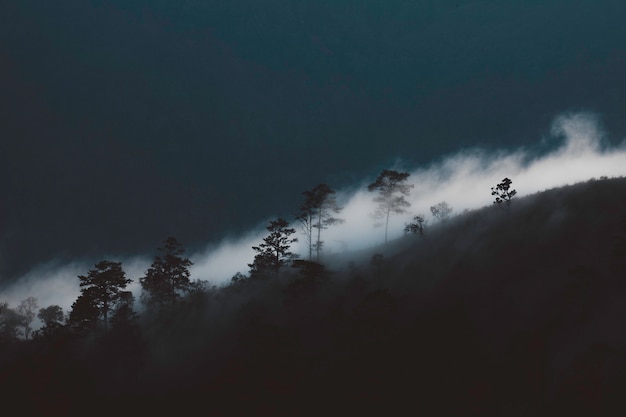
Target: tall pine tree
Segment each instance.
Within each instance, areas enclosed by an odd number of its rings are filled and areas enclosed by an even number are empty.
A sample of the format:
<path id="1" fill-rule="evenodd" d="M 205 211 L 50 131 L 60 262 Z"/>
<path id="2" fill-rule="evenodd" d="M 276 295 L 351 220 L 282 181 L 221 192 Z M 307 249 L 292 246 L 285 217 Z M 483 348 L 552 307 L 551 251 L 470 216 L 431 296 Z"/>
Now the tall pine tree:
<path id="1" fill-rule="evenodd" d="M 101 319 L 104 326 L 105 332 L 108 328 L 110 312 L 114 309 L 121 296 L 125 293 L 124 288 L 133 281 L 127 278 L 123 270 L 120 262 L 113 262 L 104 260 L 95 264 L 95 268 L 89 271 L 87 275 L 78 276 L 80 281 L 81 295 L 72 306 L 72 310 L 70 314 L 70 321 L 74 324 L 80 327 L 92 327 L 97 325 L 97 320 Z"/>
<path id="2" fill-rule="evenodd" d="M 185 250 L 175 237 L 169 237 L 164 241 L 164 246 L 158 249 L 160 255 L 155 256 L 154 260 L 149 268 L 146 272 L 144 277 L 140 278 L 140 283 L 142 287 L 142 299 L 148 306 L 155 306 L 160 310 L 169 307 L 174 308 L 179 298 L 191 291 L 190 273 L 189 269 L 193 264 L 188 258 L 184 256 Z"/>
<path id="3" fill-rule="evenodd" d="M 267 271 L 273 271 L 278 278 L 280 269 L 291 259 L 298 256 L 290 251 L 291 244 L 297 242 L 297 238 L 291 238 L 290 236 L 295 233 L 295 229 L 289 227 L 289 223 L 284 218 L 279 218 L 272 222 L 266 227 L 270 234 L 262 240 L 264 242 L 251 248 L 257 253 L 253 263 L 248 265 L 251 269 L 251 276 L 258 276 Z"/>
<path id="4" fill-rule="evenodd" d="M 304 192 L 305 200 L 301 207 L 301 211 L 296 219 L 301 223 L 309 254 L 309 260 L 312 260 L 313 251 L 315 251 L 317 261 L 319 261 L 323 243 L 321 239 L 321 231 L 331 225 L 335 224 L 342 223 L 343 219 L 334 217 L 333 214 L 337 214 L 343 209 L 338 204 L 335 197 L 335 191 L 330 188 L 327 184 L 319 184 L 309 191 Z"/>
<path id="5" fill-rule="evenodd" d="M 405 198 L 409 193 L 413 185 L 405 183 L 410 174 L 408 173 L 403 173 L 392 170 L 383 170 L 381 174 L 377 177 L 376 181 L 368 186 L 368 191 L 378 193 L 374 200 L 378 205 L 373 215 L 377 219 L 385 219 L 385 242 L 387 244 L 389 219 L 392 213 L 397 214 L 405 213 L 410 204 Z"/>

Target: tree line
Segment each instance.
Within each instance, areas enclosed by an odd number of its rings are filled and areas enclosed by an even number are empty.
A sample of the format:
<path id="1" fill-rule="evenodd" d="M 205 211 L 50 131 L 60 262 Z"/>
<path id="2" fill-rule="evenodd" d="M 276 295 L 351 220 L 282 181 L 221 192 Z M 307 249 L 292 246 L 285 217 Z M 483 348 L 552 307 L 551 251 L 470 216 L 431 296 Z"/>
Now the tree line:
<path id="1" fill-rule="evenodd" d="M 71 331 L 79 334 L 100 330 L 106 333 L 111 328 L 131 327 L 139 315 L 135 310 L 135 296 L 127 289 L 132 280 L 127 278 L 121 262 L 101 260 L 85 275 L 79 275 L 80 294 L 66 316 L 60 306 L 54 305 L 39 309 L 36 298 L 29 297 L 21 302 L 17 308 L 10 308 L 7 303 L 0 303 L 0 341 L 6 342 L 20 338 L 45 337 L 63 331 Z M 295 219 L 300 225 L 309 260 L 300 260 L 298 255 L 291 251 L 292 244 L 298 241 L 295 230 L 284 217 L 270 221 L 266 228 L 268 233 L 259 244 L 251 248 L 256 252 L 253 261 L 249 265 L 249 277 L 238 272 L 231 282 L 272 276 L 278 278 L 282 269 L 291 265 L 305 274 L 320 270 L 324 243 L 321 232 L 332 226 L 343 223 L 344 219 L 337 217 L 343 209 L 337 202 L 336 191 L 326 184 L 320 184 L 303 193 L 304 199 Z M 163 243 L 143 277 L 139 278 L 141 293 L 140 299 L 147 311 L 162 316 L 175 311 L 178 305 L 195 293 L 206 291 L 209 286 L 206 281 L 191 280 L 190 268 L 193 264 L 185 254 L 185 250 L 175 237 L 168 237 Z M 376 222 L 375 226 L 384 226 L 384 242 L 388 241 L 389 220 L 391 216 L 406 213 L 411 204 L 407 200 L 413 185 L 408 183 L 409 173 L 384 169 L 366 189 L 374 194 L 373 201 L 377 204 L 372 216 Z M 502 182 L 491 188 L 491 194 L 495 197 L 494 204 L 507 207 L 517 192 L 511 188 L 512 181 L 506 177 Z M 424 215 L 420 214 L 413 217 L 412 222 L 405 225 L 404 233 L 424 235 L 427 222 Z M 430 207 L 431 215 L 439 222 L 446 222 L 453 210 L 445 201 Z M 43 323 L 37 331 L 33 332 L 32 326 L 35 316 Z"/>

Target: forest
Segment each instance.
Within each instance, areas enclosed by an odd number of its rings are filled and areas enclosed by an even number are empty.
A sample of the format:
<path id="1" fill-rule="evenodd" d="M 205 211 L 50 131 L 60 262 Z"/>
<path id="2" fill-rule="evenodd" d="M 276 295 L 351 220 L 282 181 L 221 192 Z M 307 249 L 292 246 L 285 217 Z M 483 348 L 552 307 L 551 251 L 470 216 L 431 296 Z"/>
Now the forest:
<path id="1" fill-rule="evenodd" d="M 136 300 L 121 262 L 102 260 L 76 279 L 82 291 L 67 313 L 58 305 L 40 307 L 33 296 L 12 307 L 0 299 L 0 390 L 25 415 L 97 415 L 110 413 L 168 415 L 199 411 L 208 415 L 373 415 L 486 416 L 623 415 L 626 378 L 626 178 L 602 178 L 519 197 L 508 177 L 485 192 L 487 207 L 455 214 L 445 201 L 430 207 L 431 215 L 415 214 L 400 239 L 388 239 L 389 217 L 408 213 L 409 174 L 385 169 L 367 188 L 378 207 L 371 217 L 384 231 L 384 245 L 345 254 L 325 254 L 324 231 L 345 220 L 333 189 L 323 183 L 304 193 L 302 203 L 292 222 L 280 217 L 268 223 L 266 236 L 254 249 L 248 273 L 238 273 L 225 285 L 217 286 L 191 276 L 185 248 L 175 237 L 166 237 L 139 283 L 141 291 Z M 300 238 L 307 253 L 292 254 L 292 244 Z M 42 323 L 38 329 L 32 328 L 36 318 Z"/>

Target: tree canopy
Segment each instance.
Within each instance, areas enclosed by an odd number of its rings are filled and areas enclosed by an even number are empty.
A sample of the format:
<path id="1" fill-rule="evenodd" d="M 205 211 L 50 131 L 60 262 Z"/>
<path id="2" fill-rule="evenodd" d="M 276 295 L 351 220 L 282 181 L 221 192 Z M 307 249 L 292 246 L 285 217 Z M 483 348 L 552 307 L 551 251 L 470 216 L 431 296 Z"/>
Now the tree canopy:
<path id="1" fill-rule="evenodd" d="M 147 304 L 151 306 L 156 306 L 162 310 L 168 306 L 173 308 L 180 297 L 189 292 L 191 288 L 190 273 L 189 268 L 194 264 L 184 255 L 185 251 L 181 243 L 174 237 L 168 237 L 164 242 L 164 246 L 158 249 L 160 255 L 156 255 L 150 267 L 146 272 L 144 277 L 140 278 L 140 282 L 142 289 L 142 300 Z"/>
<path id="2" fill-rule="evenodd" d="M 405 234 L 418 234 L 423 237 L 426 224 L 425 215 L 421 214 L 413 216 L 413 221 L 405 225 L 404 230 Z"/>
<path id="3" fill-rule="evenodd" d="M 37 313 L 36 312 L 38 308 L 37 301 L 35 297 L 30 296 L 23 300 L 21 302 L 17 309 L 17 312 L 21 317 L 23 331 L 22 331 L 25 338 L 28 339 L 32 331 L 31 324 Z"/>
<path id="4" fill-rule="evenodd" d="M 414 186 L 411 184 L 407 184 L 407 180 L 410 174 L 405 172 L 400 172 L 392 170 L 383 170 L 374 183 L 368 184 L 368 191 L 378 193 L 374 200 L 378 205 L 372 216 L 376 219 L 385 219 L 385 244 L 388 239 L 388 232 L 389 218 L 392 213 L 397 214 L 405 213 L 410 204 L 405 198 Z"/>
<path id="5" fill-rule="evenodd" d="M 491 195 L 495 197 L 494 204 L 500 205 L 504 203 L 508 206 L 511 202 L 512 198 L 516 195 L 517 191 L 511 188 L 512 181 L 508 178 L 503 178 L 502 182 L 491 188 Z"/>
<path id="6" fill-rule="evenodd" d="M 291 259 L 298 256 L 290 252 L 291 244 L 297 242 L 297 238 L 289 237 L 297 231 L 289 226 L 289 222 L 282 218 L 276 220 L 270 221 L 269 225 L 265 228 L 269 231 L 269 235 L 264 238 L 262 243 L 257 246 L 253 246 L 252 249 L 257 252 L 253 263 L 248 265 L 251 269 L 251 275 L 258 275 L 264 271 L 271 270 L 278 276 L 281 268 Z"/>
<path id="7" fill-rule="evenodd" d="M 92 324 L 101 317 L 105 330 L 108 328 L 110 312 L 115 308 L 122 295 L 126 291 L 123 291 L 132 280 L 128 279 L 123 271 L 121 262 L 113 262 L 104 260 L 97 263 L 94 269 L 90 270 L 87 275 L 78 276 L 81 288 L 81 294 L 72 307 L 70 318 L 71 322 L 82 324 Z"/>
<path id="8" fill-rule="evenodd" d="M 8 303 L 4 302 L 0 302 L 0 345 L 12 342 L 18 339 L 19 333 L 19 328 L 22 324 L 22 319 L 18 312 L 9 307 Z"/>
<path id="9" fill-rule="evenodd" d="M 338 204 L 336 200 L 335 193 L 327 184 L 319 184 L 309 191 L 304 192 L 305 200 L 296 219 L 301 223 L 303 232 L 308 250 L 309 260 L 312 260 L 312 253 L 316 252 L 316 259 L 319 261 L 323 243 L 321 239 L 321 230 L 327 228 L 331 225 L 341 223 L 345 220 L 333 216 L 333 214 L 338 214 L 343 209 Z"/>
<path id="10" fill-rule="evenodd" d="M 453 209 L 447 202 L 443 201 L 429 208 L 432 214 L 438 221 L 442 223 L 447 221 L 452 213 Z"/>

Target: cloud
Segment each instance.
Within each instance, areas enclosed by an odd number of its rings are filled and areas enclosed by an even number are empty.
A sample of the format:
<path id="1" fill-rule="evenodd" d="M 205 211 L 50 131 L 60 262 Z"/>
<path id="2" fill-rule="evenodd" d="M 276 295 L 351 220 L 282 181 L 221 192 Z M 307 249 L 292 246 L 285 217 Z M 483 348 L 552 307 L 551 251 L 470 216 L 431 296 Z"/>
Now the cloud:
<path id="1" fill-rule="evenodd" d="M 247 264 L 252 262 L 254 258 L 254 252 L 251 246 L 258 245 L 264 236 L 262 230 L 256 230 L 240 237 L 231 237 L 225 238 L 219 245 L 211 245 L 204 250 L 191 256 L 194 263 L 191 269 L 192 276 L 197 279 L 207 280 L 211 282 L 219 283 L 227 281 L 237 272 L 247 273 Z"/>
<path id="2" fill-rule="evenodd" d="M 55 262 L 51 262 L 38 266 L 30 271 L 11 286 L 4 288 L 0 295 L 0 300 L 8 302 L 10 306 L 16 307 L 20 301 L 30 296 L 37 297 L 39 307 L 46 307 L 54 304 L 62 306 L 66 312 L 78 295 L 80 291 L 77 276 L 88 271 L 83 262 L 77 262 L 61 265 Z"/>
<path id="3" fill-rule="evenodd" d="M 449 203 L 456 213 L 492 204 L 491 188 L 506 177 L 511 179 L 519 197 L 548 189 L 604 176 L 617 177 L 626 175 L 626 149 L 623 143 L 613 148 L 606 144 L 605 135 L 597 117 L 589 113 L 563 114 L 554 120 L 547 143 L 549 150 L 539 153 L 525 149 L 490 152 L 479 149 L 463 150 L 424 167 L 413 169 L 409 180 L 414 186 L 408 199 L 411 204 L 409 214 L 392 216 L 389 227 L 389 239 L 402 235 L 404 224 L 415 214 L 424 214 L 433 223 L 429 208 L 442 201 Z M 356 189 L 337 190 L 338 201 L 345 207 L 340 215 L 346 222 L 323 231 L 326 253 L 340 253 L 381 245 L 384 238 L 384 230 L 374 227 L 371 214 L 374 210 L 373 195 L 366 191 L 366 185 L 375 178 L 365 179 Z M 40 305 L 59 304 L 67 311 L 79 292 L 77 275 L 86 273 L 92 264 L 85 262 L 65 265 L 48 264 L 34 269 L 0 294 L 0 300 L 7 300 L 13 305 L 30 295 L 37 297 Z M 221 243 L 209 245 L 205 249 L 189 255 L 193 263 L 192 278 L 207 280 L 215 284 L 225 283 L 237 272 L 248 272 L 247 264 L 255 257 L 251 247 L 260 243 L 266 231 L 260 226 L 242 236 L 225 238 Z M 132 287 L 135 294 L 139 294 L 138 280 L 149 266 L 149 258 L 136 256 L 122 261 L 128 277 L 135 281 Z M 302 240 L 292 249 L 303 255 L 307 252 Z"/>
<path id="4" fill-rule="evenodd" d="M 538 154 L 522 149 L 507 151 L 488 152 L 478 149 L 460 151 L 426 167 L 413 170 L 409 180 L 414 186 L 408 199 L 411 203 L 410 214 L 391 217 L 389 229 L 390 238 L 401 236 L 404 224 L 414 214 L 423 214 L 433 223 L 429 208 L 442 201 L 449 203 L 457 214 L 466 209 L 474 209 L 492 204 L 491 188 L 506 177 L 510 178 L 520 197 L 553 188 L 604 176 L 617 177 L 626 175 L 626 150 L 623 143 L 612 149 L 605 144 L 605 136 L 597 117 L 589 113 L 561 114 L 552 124 L 549 144 L 554 144 L 551 150 Z M 363 188 L 359 191 L 343 197 L 345 223 L 326 231 L 324 236 L 329 250 L 340 251 L 339 241 L 350 249 L 360 249 L 383 243 L 383 231 L 372 227 L 373 223 L 369 215 L 375 208 L 371 194 Z"/>
<path id="5" fill-rule="evenodd" d="M 94 262 L 79 261 L 61 265 L 56 262 L 51 262 L 35 267 L 16 282 L 0 291 L 0 301 L 6 302 L 12 307 L 16 307 L 23 300 L 30 296 L 35 297 L 40 308 L 52 305 L 60 305 L 66 313 L 70 310 L 72 304 L 80 293 L 80 289 L 78 276 L 87 274 L 94 266 Z M 150 264 L 145 257 L 132 257 L 124 260 L 110 259 L 116 261 L 122 261 L 126 276 L 134 281 L 127 289 L 138 295 L 140 291 L 138 281 Z"/>
<path id="6" fill-rule="evenodd" d="M 553 121 L 549 143 L 552 149 L 541 154 L 524 149 L 490 152 L 478 149 L 464 150 L 425 167 L 412 170 L 409 179 L 414 186 L 408 199 L 411 203 L 410 212 L 405 215 L 391 217 L 389 229 L 390 238 L 402 236 L 405 223 L 415 214 L 424 214 L 432 224 L 433 220 L 430 214 L 430 207 L 442 201 L 448 202 L 456 213 L 492 204 L 491 188 L 506 177 L 511 178 L 519 197 L 549 189 L 603 176 L 614 177 L 626 175 L 626 148 L 622 145 L 612 148 L 605 145 L 605 136 L 597 117 L 589 112 L 560 115 Z M 325 230 L 322 235 L 327 253 L 337 253 L 374 247 L 381 244 L 384 238 L 384 230 L 374 227 L 371 215 L 375 208 L 371 195 L 365 187 L 374 177 L 360 184 L 357 190 L 338 190 L 337 197 L 344 208 L 340 216 L 346 220 L 343 224 Z M 202 275 L 216 282 L 225 282 L 237 271 L 245 272 L 254 255 L 251 246 L 259 243 L 264 235 L 263 230 L 256 230 L 239 239 L 228 239 L 218 246 L 196 255 L 198 271 L 202 271 Z M 295 246 L 294 251 L 304 255 L 307 251 L 302 240 Z"/>

